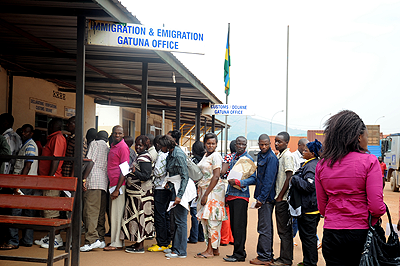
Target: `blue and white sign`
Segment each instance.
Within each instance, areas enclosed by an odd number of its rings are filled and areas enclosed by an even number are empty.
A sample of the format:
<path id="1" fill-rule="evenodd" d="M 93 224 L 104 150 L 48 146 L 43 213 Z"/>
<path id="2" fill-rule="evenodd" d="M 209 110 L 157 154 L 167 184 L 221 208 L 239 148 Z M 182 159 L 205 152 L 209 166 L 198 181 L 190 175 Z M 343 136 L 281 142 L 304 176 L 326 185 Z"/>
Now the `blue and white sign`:
<path id="1" fill-rule="evenodd" d="M 88 34 L 87 43 L 93 45 L 100 45 L 132 48 L 152 50 L 159 50 L 173 52 L 193 53 L 198 54 L 204 54 L 205 50 L 205 34 L 201 31 L 196 31 L 177 28 L 151 27 L 138 24 L 118 23 L 102 21 L 88 20 Z"/>
<path id="2" fill-rule="evenodd" d="M 247 105 L 231 104 L 233 105 L 223 104 L 215 104 L 203 109 L 203 114 L 210 115 L 247 115 L 251 116 L 255 114 L 250 112 Z"/>

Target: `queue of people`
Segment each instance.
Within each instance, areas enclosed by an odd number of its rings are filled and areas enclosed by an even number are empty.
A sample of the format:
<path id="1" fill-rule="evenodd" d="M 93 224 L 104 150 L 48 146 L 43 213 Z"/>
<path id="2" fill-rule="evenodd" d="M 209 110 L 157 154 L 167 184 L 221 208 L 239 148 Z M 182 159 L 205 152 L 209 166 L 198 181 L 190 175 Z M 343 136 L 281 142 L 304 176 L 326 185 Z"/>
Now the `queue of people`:
<path id="1" fill-rule="evenodd" d="M 129 136 L 125 137 L 121 125 L 114 126 L 110 138 L 106 131 L 89 130 L 83 148 L 83 156 L 91 160 L 85 167 L 83 175 L 83 222 L 85 230 L 85 244 L 80 248 L 83 253 L 100 247 L 107 251 L 124 250 L 129 253 L 145 253 L 144 240 L 155 238 L 157 243 L 147 249 L 151 252 L 164 252 L 167 258 L 187 258 L 187 243 L 197 243 L 204 236 L 205 248 L 194 256 L 197 260 L 220 256 L 219 246 L 229 243 L 233 244 L 233 252 L 222 259 L 227 262 L 240 262 L 246 259 L 247 216 L 250 196 L 249 186 L 254 184 L 254 207 L 258 209 L 258 231 L 257 257 L 250 260 L 251 265 L 293 265 L 293 218 L 296 218 L 303 252 L 303 261 L 297 265 L 317 265 L 319 242 L 317 228 L 320 218 L 324 217 L 324 232 L 322 242 L 322 252 L 327 265 L 358 265 L 368 229 L 368 212 L 373 216 L 372 222 L 376 223 L 386 210 L 383 200 L 381 166 L 376 157 L 368 153 L 368 134 L 365 124 L 355 112 L 345 110 L 331 117 L 326 123 L 324 146 L 320 141 L 299 140 L 299 150 L 291 153 L 288 147 L 290 136 L 287 132 L 279 132 L 275 138 L 275 153 L 271 148 L 271 140 L 267 134 L 261 134 L 258 139 L 257 170 L 244 179 L 230 177 L 230 172 L 241 159 L 254 160 L 247 152 L 247 139 L 240 135 L 231 145 L 231 153 L 222 158 L 216 150 L 219 138 L 213 133 L 206 133 L 202 142 L 196 142 L 194 160 L 202 173 L 202 178 L 195 183 L 189 175 L 187 156 L 179 146 L 180 132 L 175 130 L 163 136 L 141 135 L 134 140 Z M 12 130 L 13 117 L 4 113 L 0 118 L 0 134 L 1 153 L 38 156 L 38 147 L 32 139 L 33 129 L 32 125 L 22 125 L 21 137 Z M 73 176 L 73 162 L 19 160 L 3 162 L 1 172 L 7 173 L 37 175 Z M 67 139 L 61 134 L 62 120 L 55 118 L 49 122 L 47 143 L 43 146 L 42 156 L 74 156 L 75 117 L 68 119 L 67 129 L 71 134 Z M 26 230 L 20 242 L 17 229 L 10 228 L 7 232 L 1 232 L 2 237 L 6 236 L 0 250 L 5 250 L 37 244 L 44 248 L 52 244 L 56 247 L 63 247 L 63 241 L 58 233 L 54 243 L 49 243 L 48 236 L 33 242 L 33 230 Z M 274 208 L 277 231 L 280 239 L 280 255 L 274 259 L 273 246 L 273 212 Z M 111 239 L 109 245 L 105 243 L 105 218 L 108 204 Z M 188 239 L 187 214 L 192 213 L 192 229 Z M 32 216 L 36 214 L 12 209 L 13 215 Z M 60 196 L 60 191 L 42 191 L 43 195 Z M 43 213 L 44 217 L 60 217 L 60 212 Z M 36 191 L 21 191 L 25 194 L 32 195 L 41 193 Z M 124 239 L 133 242 L 131 246 L 124 246 Z M 129 148 L 134 144 L 135 152 Z"/>

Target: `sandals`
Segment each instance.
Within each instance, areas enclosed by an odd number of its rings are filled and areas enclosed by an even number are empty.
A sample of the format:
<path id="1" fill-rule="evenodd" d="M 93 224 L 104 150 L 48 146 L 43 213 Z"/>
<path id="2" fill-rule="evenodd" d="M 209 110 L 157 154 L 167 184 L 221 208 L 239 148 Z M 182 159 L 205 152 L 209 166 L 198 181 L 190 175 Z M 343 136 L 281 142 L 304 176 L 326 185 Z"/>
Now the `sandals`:
<path id="1" fill-rule="evenodd" d="M 211 256 L 205 256 L 205 255 L 201 253 L 197 253 L 194 257 L 194 258 L 209 259 L 213 258 L 215 255 Z"/>
<path id="2" fill-rule="evenodd" d="M 19 247 L 18 245 L 6 244 L 2 244 L 4 245 L 0 246 L 0 250 L 7 250 L 18 249 Z"/>
<path id="3" fill-rule="evenodd" d="M 107 251 L 112 251 L 121 250 L 124 248 L 120 247 L 107 246 L 102 250 Z"/>

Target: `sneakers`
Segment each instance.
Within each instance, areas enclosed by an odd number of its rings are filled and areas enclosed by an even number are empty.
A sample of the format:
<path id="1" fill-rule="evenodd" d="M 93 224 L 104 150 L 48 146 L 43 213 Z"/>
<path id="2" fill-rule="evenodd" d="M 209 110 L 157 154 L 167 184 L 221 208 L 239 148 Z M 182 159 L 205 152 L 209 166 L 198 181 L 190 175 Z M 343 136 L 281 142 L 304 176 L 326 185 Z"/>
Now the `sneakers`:
<path id="1" fill-rule="evenodd" d="M 60 237 L 59 235 L 55 237 L 54 244 L 54 248 L 56 249 L 63 246 L 63 241 L 61 237 L 61 235 Z M 44 248 L 48 249 L 49 247 L 49 241 L 46 242 L 48 243 L 44 243 L 40 246 L 43 248 Z"/>
<path id="2" fill-rule="evenodd" d="M 173 248 L 172 247 L 172 244 L 170 244 L 166 247 L 169 249 Z"/>
<path id="3" fill-rule="evenodd" d="M 33 242 L 37 245 L 41 245 L 40 246 L 45 243 L 48 243 L 49 239 L 49 236 L 47 235 L 45 236 L 39 240 L 36 240 Z"/>
<path id="4" fill-rule="evenodd" d="M 148 251 L 152 252 L 156 252 L 163 251 L 169 248 L 165 246 L 161 246 L 161 247 L 156 244 L 154 244 L 154 245 L 148 248 Z"/>
<path id="5" fill-rule="evenodd" d="M 175 253 L 169 253 L 165 254 L 165 257 L 170 258 L 185 258 L 188 256 L 182 256 Z"/>
<path id="6" fill-rule="evenodd" d="M 145 252 L 144 248 L 138 249 L 137 249 L 132 246 L 128 247 L 126 247 L 125 250 L 125 252 L 130 253 L 145 253 Z"/>
<path id="7" fill-rule="evenodd" d="M 87 252 L 92 250 L 93 249 L 97 248 L 101 248 L 101 244 L 103 243 L 98 240 L 97 239 L 94 243 L 90 244 L 85 244 L 84 246 L 80 247 L 80 251 L 83 252 Z"/>
<path id="8" fill-rule="evenodd" d="M 101 244 L 99 248 L 103 248 L 102 249 L 106 247 L 106 245 L 105 241 L 102 241 L 100 242 Z"/>
<path id="9" fill-rule="evenodd" d="M 168 248 L 164 250 L 162 251 L 167 254 L 172 252 L 171 248 Z"/>

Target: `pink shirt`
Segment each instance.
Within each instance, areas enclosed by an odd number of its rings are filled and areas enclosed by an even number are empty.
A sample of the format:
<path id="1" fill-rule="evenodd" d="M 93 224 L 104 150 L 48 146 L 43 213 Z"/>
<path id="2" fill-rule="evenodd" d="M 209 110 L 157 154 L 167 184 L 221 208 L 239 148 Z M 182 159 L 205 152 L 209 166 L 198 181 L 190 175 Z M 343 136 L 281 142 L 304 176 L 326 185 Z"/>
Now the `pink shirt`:
<path id="1" fill-rule="evenodd" d="M 119 165 L 125 162 L 125 161 L 129 163 L 129 148 L 123 139 L 116 145 L 112 144 L 108 155 L 107 170 L 108 177 L 110 181 L 110 187 L 116 186 L 118 183 L 119 178 L 121 174 L 120 170 Z M 123 184 L 124 186 L 125 184 L 125 180 Z"/>
<path id="2" fill-rule="evenodd" d="M 383 201 L 383 188 L 380 166 L 376 156 L 370 154 L 355 152 L 351 152 L 343 158 L 340 162 L 336 162 L 331 168 L 321 160 L 316 167 L 315 182 L 319 212 L 325 217 L 324 228 L 329 229 L 368 229 L 368 210 L 373 215 L 372 224 L 374 225 L 379 217 L 387 211 Z"/>

